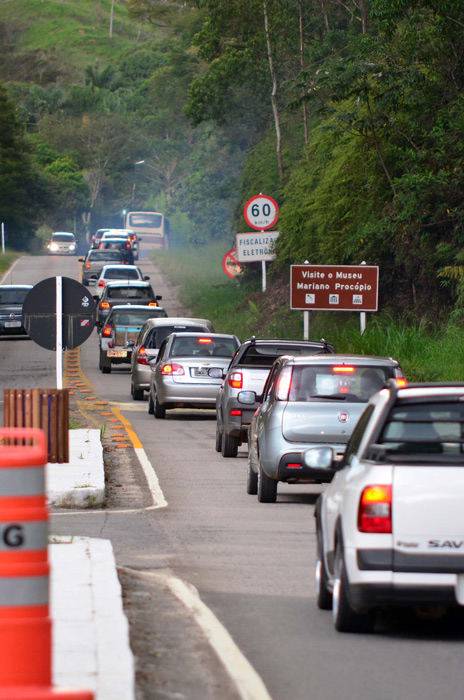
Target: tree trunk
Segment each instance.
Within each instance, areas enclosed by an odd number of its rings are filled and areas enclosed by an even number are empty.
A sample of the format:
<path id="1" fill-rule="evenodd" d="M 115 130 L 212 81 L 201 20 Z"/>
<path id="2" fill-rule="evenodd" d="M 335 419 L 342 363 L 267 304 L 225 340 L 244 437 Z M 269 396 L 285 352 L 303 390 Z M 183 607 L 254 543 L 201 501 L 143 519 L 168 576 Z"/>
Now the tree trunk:
<path id="1" fill-rule="evenodd" d="M 264 24 L 267 47 L 268 58 L 272 84 L 271 101 L 274 119 L 276 136 L 276 150 L 279 174 L 280 179 L 284 180 L 284 174 L 281 149 L 281 138 L 280 119 L 277 100 L 277 82 L 272 52 L 269 29 L 269 22 L 267 4 L 267 0 L 263 0 L 263 6 Z"/>
<path id="2" fill-rule="evenodd" d="M 304 37 L 303 14 L 303 7 L 302 0 L 299 0 L 299 22 L 300 44 L 300 67 L 303 72 L 305 68 L 304 47 Z M 309 140 L 308 120 L 307 107 L 306 102 L 303 102 L 303 110 L 304 132 L 304 140 L 306 146 Z M 302 91 L 304 97 L 305 94 L 305 90 L 303 86 Z"/>

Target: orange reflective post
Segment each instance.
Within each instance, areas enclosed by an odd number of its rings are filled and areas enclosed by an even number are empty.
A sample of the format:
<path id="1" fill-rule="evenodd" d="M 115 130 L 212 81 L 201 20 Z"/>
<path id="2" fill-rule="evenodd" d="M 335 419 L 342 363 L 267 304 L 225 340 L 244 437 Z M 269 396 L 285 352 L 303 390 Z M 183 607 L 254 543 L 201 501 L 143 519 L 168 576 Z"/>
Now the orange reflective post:
<path id="1" fill-rule="evenodd" d="M 41 430 L 30 428 L 0 428 L 0 688 L 0 700 L 42 700 L 55 699 L 92 700 L 93 694 L 87 691 L 60 690 L 52 687 L 52 649 L 51 620 L 49 616 L 48 512 L 45 490 L 45 467 L 48 451 L 45 433 Z"/>

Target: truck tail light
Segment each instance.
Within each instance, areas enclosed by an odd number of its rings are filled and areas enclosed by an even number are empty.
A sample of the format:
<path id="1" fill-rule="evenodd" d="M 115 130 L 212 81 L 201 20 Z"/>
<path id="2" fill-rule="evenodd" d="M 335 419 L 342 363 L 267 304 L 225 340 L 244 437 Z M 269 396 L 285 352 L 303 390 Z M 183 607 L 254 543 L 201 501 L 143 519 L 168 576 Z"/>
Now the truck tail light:
<path id="1" fill-rule="evenodd" d="M 100 288 L 104 287 L 105 285 L 105 284 L 104 280 L 100 280 L 98 286 Z"/>
<path id="2" fill-rule="evenodd" d="M 110 308 L 110 306 L 109 302 L 101 302 L 100 304 L 100 308 Z"/>
<path id="3" fill-rule="evenodd" d="M 242 389 L 243 385 L 243 376 L 241 372 L 233 372 L 230 376 L 228 380 L 229 386 L 232 388 L 238 389 Z"/>
<path id="4" fill-rule="evenodd" d="M 180 376 L 185 374 L 182 366 L 178 364 L 174 363 L 169 363 L 164 365 L 161 369 L 161 375 L 173 375 Z"/>
<path id="5" fill-rule="evenodd" d="M 108 324 L 103 328 L 102 335 L 105 337 L 109 337 L 112 335 L 113 331 L 114 330 L 112 325 Z"/>
<path id="6" fill-rule="evenodd" d="M 138 352 L 137 357 L 137 363 L 143 365 L 149 365 L 149 363 L 147 359 L 147 354 L 146 350 L 144 346 L 141 346 Z"/>
<path id="7" fill-rule="evenodd" d="M 156 302 L 151 302 L 147 305 L 150 306 L 156 306 L 154 307 L 158 306 L 158 303 Z"/>
<path id="8" fill-rule="evenodd" d="M 358 530 L 362 532 L 371 533 L 392 533 L 392 489 L 391 485 L 370 485 L 365 487 L 361 495 L 358 513 Z"/>

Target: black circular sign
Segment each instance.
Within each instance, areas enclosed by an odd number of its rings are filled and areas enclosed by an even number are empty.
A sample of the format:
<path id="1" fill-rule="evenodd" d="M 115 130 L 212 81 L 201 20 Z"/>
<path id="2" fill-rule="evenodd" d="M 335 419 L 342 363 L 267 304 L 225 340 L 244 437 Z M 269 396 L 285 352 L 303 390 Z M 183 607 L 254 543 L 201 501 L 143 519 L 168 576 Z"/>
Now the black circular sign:
<path id="1" fill-rule="evenodd" d="M 96 313 L 96 303 L 86 287 L 72 278 L 62 277 L 62 350 L 68 350 L 80 346 L 90 335 L 95 325 Z M 41 281 L 32 288 L 25 299 L 23 307 L 23 323 L 27 333 L 38 345 L 50 350 L 56 350 L 56 276 Z"/>

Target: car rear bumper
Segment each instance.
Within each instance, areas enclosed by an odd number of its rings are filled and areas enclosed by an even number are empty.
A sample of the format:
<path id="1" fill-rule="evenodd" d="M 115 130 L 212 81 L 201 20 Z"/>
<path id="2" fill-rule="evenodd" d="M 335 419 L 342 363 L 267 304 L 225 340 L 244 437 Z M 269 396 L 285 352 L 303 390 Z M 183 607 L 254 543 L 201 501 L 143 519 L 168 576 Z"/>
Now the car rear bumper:
<path id="1" fill-rule="evenodd" d="M 335 474 L 335 470 L 310 468 L 303 464 L 302 459 L 302 452 L 296 452 L 294 453 L 287 453 L 280 458 L 277 475 L 277 480 L 286 482 L 329 483 Z"/>
<path id="2" fill-rule="evenodd" d="M 220 389 L 220 384 L 215 385 L 195 384 L 176 384 L 173 382 L 165 383 L 156 385 L 156 391 L 159 403 L 164 404 L 179 404 L 177 403 L 215 408 L 216 406 L 216 398 L 217 394 Z"/>
<path id="3" fill-rule="evenodd" d="M 351 605 L 357 610 L 386 606 L 421 606 L 458 605 L 455 594 L 455 588 L 451 586 L 434 587 L 436 586 L 395 586 L 391 584 L 358 584 L 350 586 L 349 595 Z"/>

